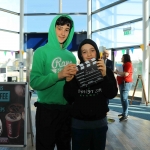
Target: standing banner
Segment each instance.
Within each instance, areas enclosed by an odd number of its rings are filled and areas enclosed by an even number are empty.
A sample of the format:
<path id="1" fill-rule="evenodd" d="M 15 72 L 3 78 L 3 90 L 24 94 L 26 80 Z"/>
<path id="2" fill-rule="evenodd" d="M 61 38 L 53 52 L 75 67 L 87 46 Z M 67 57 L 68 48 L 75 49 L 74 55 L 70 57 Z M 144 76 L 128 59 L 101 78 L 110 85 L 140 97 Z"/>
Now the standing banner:
<path id="1" fill-rule="evenodd" d="M 0 148 L 1 146 L 6 147 L 25 147 L 27 144 L 27 116 L 28 96 L 28 83 L 26 82 L 0 82 Z"/>

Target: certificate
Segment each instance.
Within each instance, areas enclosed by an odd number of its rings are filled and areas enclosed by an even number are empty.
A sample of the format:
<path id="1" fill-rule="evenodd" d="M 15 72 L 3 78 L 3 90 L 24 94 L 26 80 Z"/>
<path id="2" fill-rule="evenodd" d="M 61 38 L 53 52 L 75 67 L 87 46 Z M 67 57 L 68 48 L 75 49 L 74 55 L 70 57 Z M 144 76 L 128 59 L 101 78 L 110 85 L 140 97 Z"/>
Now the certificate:
<path id="1" fill-rule="evenodd" d="M 116 68 L 119 72 L 123 72 L 123 65 L 121 64 L 116 64 Z M 118 73 L 117 76 L 120 76 Z"/>

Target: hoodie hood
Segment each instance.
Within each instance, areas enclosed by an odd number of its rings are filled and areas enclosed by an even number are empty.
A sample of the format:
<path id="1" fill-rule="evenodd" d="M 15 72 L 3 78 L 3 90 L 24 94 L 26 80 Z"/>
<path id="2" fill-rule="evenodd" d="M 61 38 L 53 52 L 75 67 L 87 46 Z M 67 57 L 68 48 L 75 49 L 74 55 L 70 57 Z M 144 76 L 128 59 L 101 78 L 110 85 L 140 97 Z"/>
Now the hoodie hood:
<path id="1" fill-rule="evenodd" d="M 84 40 L 83 40 L 80 44 L 78 48 L 78 57 L 80 61 L 80 63 L 83 63 L 84 61 L 81 54 L 81 47 L 85 44 L 89 44 L 93 46 L 95 48 L 96 52 L 96 59 L 97 61 L 100 57 L 99 50 L 96 43 L 92 40 L 90 39 L 86 39 Z"/>
<path id="2" fill-rule="evenodd" d="M 69 16 L 64 14 L 65 15 L 57 15 L 52 21 L 49 29 L 48 38 L 48 43 L 47 43 L 50 49 L 60 50 L 60 49 L 66 49 L 68 47 L 72 40 L 74 33 L 74 22 L 73 25 L 68 36 L 68 37 L 64 43 L 62 48 L 60 46 L 60 44 L 57 38 L 55 26 L 57 19 L 62 16 L 69 18 L 71 20 L 73 19 Z"/>

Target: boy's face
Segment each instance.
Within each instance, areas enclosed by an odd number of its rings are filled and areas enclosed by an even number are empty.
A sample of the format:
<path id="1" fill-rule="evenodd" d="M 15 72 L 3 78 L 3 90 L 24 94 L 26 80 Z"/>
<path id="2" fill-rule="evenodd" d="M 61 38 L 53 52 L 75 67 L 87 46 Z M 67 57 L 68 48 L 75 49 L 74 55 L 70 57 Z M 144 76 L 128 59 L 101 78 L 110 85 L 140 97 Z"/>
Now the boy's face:
<path id="1" fill-rule="evenodd" d="M 88 44 L 84 44 L 81 48 L 81 54 L 84 61 L 91 60 L 89 59 L 96 58 L 96 51 L 94 47 L 92 45 Z"/>
<path id="2" fill-rule="evenodd" d="M 63 43 L 67 38 L 69 34 L 70 30 L 70 27 L 66 25 L 60 26 L 62 25 L 56 25 L 56 35 L 58 40 L 60 44 L 64 44 Z"/>

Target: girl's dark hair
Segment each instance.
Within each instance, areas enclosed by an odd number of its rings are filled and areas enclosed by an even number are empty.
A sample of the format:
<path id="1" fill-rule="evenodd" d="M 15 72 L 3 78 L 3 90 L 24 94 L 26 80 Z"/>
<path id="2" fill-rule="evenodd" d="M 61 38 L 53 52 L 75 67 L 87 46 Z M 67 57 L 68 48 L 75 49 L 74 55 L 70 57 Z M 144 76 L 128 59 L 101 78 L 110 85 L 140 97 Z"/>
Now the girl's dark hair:
<path id="1" fill-rule="evenodd" d="M 71 20 L 68 18 L 64 16 L 62 16 L 58 18 L 56 22 L 55 26 L 58 25 L 62 25 L 60 26 L 67 25 L 69 28 L 70 26 L 70 30 L 72 28 L 73 24 L 72 20 Z"/>
<path id="2" fill-rule="evenodd" d="M 124 61 L 124 63 L 129 62 L 131 62 L 130 55 L 129 54 L 125 54 L 123 55 Z"/>

